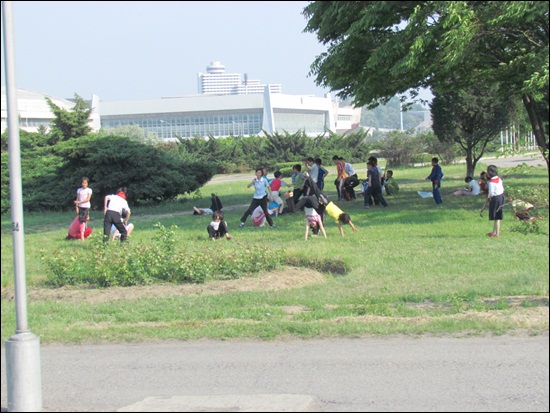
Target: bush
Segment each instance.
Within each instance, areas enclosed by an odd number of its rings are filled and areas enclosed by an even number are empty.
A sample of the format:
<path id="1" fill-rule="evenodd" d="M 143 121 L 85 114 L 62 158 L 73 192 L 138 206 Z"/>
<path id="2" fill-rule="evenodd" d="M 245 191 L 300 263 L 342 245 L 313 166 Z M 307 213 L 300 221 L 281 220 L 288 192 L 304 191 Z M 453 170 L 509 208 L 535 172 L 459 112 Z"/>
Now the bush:
<path id="1" fill-rule="evenodd" d="M 183 251 L 177 249 L 174 237 L 177 226 L 165 227 L 159 223 L 155 225 L 157 232 L 149 244 L 134 244 L 129 241 L 123 243 L 115 242 L 92 244 L 91 250 L 76 250 L 75 255 L 69 256 L 62 250 L 47 256 L 43 253 L 42 257 L 50 271 L 46 283 L 57 288 L 66 285 L 87 285 L 99 287 L 144 285 L 161 282 L 184 283 L 202 283 L 208 279 L 235 279 L 247 274 L 272 270 L 283 264 L 283 254 L 261 245 L 256 245 L 234 250 L 221 247 L 216 250 L 216 254 L 207 253 L 201 248 L 194 250 L 187 249 Z"/>

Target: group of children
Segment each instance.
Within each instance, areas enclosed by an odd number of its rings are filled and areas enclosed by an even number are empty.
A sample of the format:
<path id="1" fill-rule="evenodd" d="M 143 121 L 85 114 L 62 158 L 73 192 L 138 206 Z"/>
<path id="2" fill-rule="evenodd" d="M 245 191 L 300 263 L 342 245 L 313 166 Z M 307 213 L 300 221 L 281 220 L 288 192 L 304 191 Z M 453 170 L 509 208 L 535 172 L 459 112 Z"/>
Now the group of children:
<path id="1" fill-rule="evenodd" d="M 134 230 L 134 224 L 129 222 L 131 211 L 126 200 L 126 188 L 121 186 L 115 194 L 105 196 L 104 201 L 104 234 L 103 241 L 107 242 L 110 240 L 118 239 L 122 242 L 126 241 L 129 235 Z M 86 226 L 90 218 L 89 213 L 91 206 L 91 197 L 93 192 L 89 185 L 89 177 L 82 177 L 81 182 L 81 187 L 77 189 L 76 199 L 74 203 L 76 211 L 76 216 L 70 226 L 66 238 L 68 240 L 74 240 L 78 239 L 82 241 L 90 236 L 93 228 Z"/>
<path id="2" fill-rule="evenodd" d="M 268 180 L 266 168 L 256 168 L 255 177 L 246 187 L 254 187 L 254 195 L 249 207 L 241 218 L 239 227 L 244 227 L 248 217 L 252 216 L 256 226 L 266 221 L 271 229 L 275 227 L 272 216 L 277 216 L 284 211 L 284 202 L 281 196 L 281 187 L 293 186 L 292 195 L 287 200 L 289 211 L 303 210 L 305 218 L 305 239 L 320 232 L 326 237 L 324 222 L 325 213 L 334 219 L 342 236 L 344 236 L 343 225 L 349 225 L 353 231 L 358 231 L 352 222 L 349 214 L 345 213 L 322 193 L 324 178 L 328 174 L 320 159 L 307 158 L 304 164 L 306 171 L 302 173 L 300 163 L 293 166 L 292 184 L 288 184 L 282 180 L 280 171 L 274 172 L 274 179 Z M 500 223 L 503 218 L 504 190 L 502 179 L 498 175 L 498 168 L 491 164 L 486 171 L 481 173 L 479 182 L 474 181 L 470 176 L 466 177 L 467 188 L 454 191 L 450 195 L 462 195 L 473 196 L 485 193 L 486 201 L 484 208 L 489 205 L 489 220 L 494 221 L 493 230 L 487 236 L 500 238 Z M 115 194 L 106 196 L 104 200 L 104 242 L 118 238 L 122 243 L 134 229 L 134 225 L 128 221 L 131 213 L 126 198 L 126 188 L 122 187 Z M 383 175 L 375 157 L 370 157 L 367 163 L 367 179 L 364 183 L 363 193 L 365 209 L 373 204 L 388 207 L 382 191 L 389 195 L 397 195 L 399 186 L 393 177 L 393 171 L 389 170 Z M 66 239 L 86 239 L 92 232 L 92 228 L 87 227 L 92 191 L 87 177 L 83 177 L 74 202 L 76 210 L 76 216 L 69 228 Z M 207 227 L 208 237 L 212 240 L 223 238 L 232 239 L 222 211 L 223 207 L 219 198 L 215 194 L 211 194 L 211 208 L 193 208 L 195 215 L 212 214 L 212 220 Z M 432 181 L 433 196 L 437 205 L 442 204 L 440 190 L 443 173 L 438 163 L 438 158 L 433 157 L 432 162 L 432 171 L 426 179 Z M 262 221 L 256 222 L 259 215 Z"/>
<path id="3" fill-rule="evenodd" d="M 498 168 L 494 165 L 489 165 L 486 172 L 481 172 L 479 182 L 475 182 L 471 176 L 466 177 L 467 188 L 454 191 L 449 195 L 459 196 L 463 195 L 468 196 L 476 196 L 484 193 L 486 197 L 482 212 L 488 205 L 489 209 L 489 220 L 493 222 L 493 230 L 485 235 L 492 237 L 500 238 L 500 225 L 503 218 L 504 194 L 504 187 L 502 179 L 498 175 Z M 434 157 L 432 160 L 432 169 L 431 173 L 426 179 L 432 181 L 433 194 L 436 204 L 441 205 L 442 201 L 440 192 L 441 180 L 444 175 L 438 163 L 438 158 Z"/>

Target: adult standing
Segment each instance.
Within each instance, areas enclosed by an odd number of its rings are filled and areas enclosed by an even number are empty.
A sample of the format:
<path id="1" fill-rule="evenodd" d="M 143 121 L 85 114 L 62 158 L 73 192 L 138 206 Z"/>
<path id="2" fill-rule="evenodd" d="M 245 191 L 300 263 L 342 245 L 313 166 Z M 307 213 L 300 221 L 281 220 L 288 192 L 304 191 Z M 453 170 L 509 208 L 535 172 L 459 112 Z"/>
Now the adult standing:
<path id="1" fill-rule="evenodd" d="M 117 194 L 107 195 L 104 199 L 104 234 L 103 241 L 108 243 L 111 232 L 111 227 L 113 224 L 120 234 L 120 241 L 123 242 L 127 240 L 128 232 L 124 224 L 123 219 L 124 218 L 128 220 L 131 213 L 130 209 L 126 200 L 126 195 L 127 191 L 125 187 L 118 188 Z"/>
<path id="2" fill-rule="evenodd" d="M 259 206 L 261 207 L 270 226 L 270 228 L 274 228 L 274 224 L 272 219 L 268 211 L 268 202 L 267 204 L 268 196 L 268 192 L 270 192 L 270 188 L 267 179 L 262 176 L 263 171 L 262 168 L 257 168 L 255 172 L 256 172 L 256 177 L 247 185 L 247 189 L 254 185 L 255 190 L 253 198 L 251 203 L 249 207 L 242 217 L 240 222 L 239 227 L 244 227 L 246 221 L 249 215 L 251 215 L 255 209 Z"/>
<path id="3" fill-rule="evenodd" d="M 441 168 L 439 164 L 439 161 L 437 157 L 432 157 L 432 170 L 430 174 L 426 179 L 432 181 L 433 197 L 437 205 L 442 205 L 442 200 L 440 192 L 441 182 L 442 176 L 443 178 L 443 173 Z"/>

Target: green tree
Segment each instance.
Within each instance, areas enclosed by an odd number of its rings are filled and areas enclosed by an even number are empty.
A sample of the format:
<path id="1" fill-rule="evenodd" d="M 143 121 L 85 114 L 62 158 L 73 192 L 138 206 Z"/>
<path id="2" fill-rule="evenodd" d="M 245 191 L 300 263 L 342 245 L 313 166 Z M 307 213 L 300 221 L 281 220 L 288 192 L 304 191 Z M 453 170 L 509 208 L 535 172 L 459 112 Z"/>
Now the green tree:
<path id="1" fill-rule="evenodd" d="M 489 87 L 473 86 L 449 92 L 438 93 L 434 90 L 434 97 L 431 104 L 431 108 L 433 123 L 432 128 L 440 141 L 454 142 L 461 147 L 466 156 L 466 176 L 474 177 L 476 165 L 483 155 L 488 143 L 496 138 L 501 130 L 505 128 L 512 116 L 515 106 L 513 101 L 503 98 L 503 94 L 499 92 L 499 85 L 493 85 Z"/>
<path id="2" fill-rule="evenodd" d="M 214 174 L 215 166 L 199 160 L 184 160 L 169 146 L 145 144 L 129 137 L 111 136 L 103 136 L 95 134 L 60 142 L 54 146 L 44 145 L 44 139 L 40 134 L 21 131 L 21 161 L 24 209 L 28 211 L 55 210 L 65 210 L 74 208 L 74 197 L 82 176 L 88 176 L 93 189 L 92 204 L 93 208 L 102 208 L 104 196 L 113 192 L 120 186 L 128 186 L 128 200 L 132 204 L 151 200 L 157 202 L 174 199 L 177 195 L 194 192 L 208 182 Z M 9 172 L 7 167 L 8 157 L 7 148 L 2 147 L 2 213 L 9 211 Z"/>
<path id="3" fill-rule="evenodd" d="M 45 99 L 50 107 L 55 117 L 52 122 L 51 135 L 50 144 L 55 144 L 60 141 L 65 141 L 82 137 L 90 133 L 92 129 L 89 124 L 89 120 L 91 109 L 85 100 L 78 95 L 76 93 L 74 96 L 75 106 L 69 111 L 60 107 L 55 104 L 47 97 Z"/>
<path id="4" fill-rule="evenodd" d="M 379 149 L 378 156 L 386 160 L 386 168 L 384 169 L 398 167 L 404 165 L 411 165 L 413 162 L 413 156 L 424 151 L 425 147 L 421 143 L 412 133 L 398 130 L 394 130 L 387 133 L 386 137 L 378 142 L 377 148 Z"/>
<path id="5" fill-rule="evenodd" d="M 317 84 L 335 91 L 342 100 L 352 96 L 355 105 L 373 107 L 387 102 L 394 96 L 412 90 L 413 97 L 417 96 L 420 87 L 438 87 L 439 91 L 459 89 L 481 82 L 485 84 L 498 83 L 504 96 L 512 100 L 521 99 L 528 114 L 537 143 L 548 165 L 549 53 L 549 3 L 533 1 L 450 1 L 446 2 L 432 1 L 366 1 L 362 2 L 340 1 L 314 1 L 304 8 L 303 13 L 309 20 L 304 31 L 316 33 L 318 40 L 327 46 L 327 51 L 317 56 L 310 68 Z"/>

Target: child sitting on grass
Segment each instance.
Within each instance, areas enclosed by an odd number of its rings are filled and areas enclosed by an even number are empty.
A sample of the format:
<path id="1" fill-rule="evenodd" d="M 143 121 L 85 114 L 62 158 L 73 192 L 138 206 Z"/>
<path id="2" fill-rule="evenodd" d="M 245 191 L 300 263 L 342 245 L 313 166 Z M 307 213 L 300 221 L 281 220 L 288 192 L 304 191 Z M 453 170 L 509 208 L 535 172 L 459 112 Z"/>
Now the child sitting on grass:
<path id="1" fill-rule="evenodd" d="M 227 224 L 224 220 L 223 212 L 219 211 L 214 211 L 212 215 L 212 220 L 208 226 L 207 225 L 207 229 L 210 239 L 213 241 L 220 238 L 224 237 L 229 240 L 233 237 L 228 233 Z"/>

